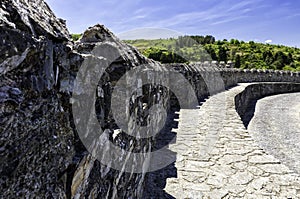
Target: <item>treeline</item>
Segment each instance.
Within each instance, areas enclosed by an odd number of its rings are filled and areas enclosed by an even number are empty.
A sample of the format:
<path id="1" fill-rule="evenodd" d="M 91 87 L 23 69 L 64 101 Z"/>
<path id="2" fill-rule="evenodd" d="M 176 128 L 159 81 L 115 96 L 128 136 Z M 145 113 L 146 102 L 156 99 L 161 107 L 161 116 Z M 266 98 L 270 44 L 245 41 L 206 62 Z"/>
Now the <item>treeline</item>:
<path id="1" fill-rule="evenodd" d="M 169 39 L 147 40 L 136 40 L 126 41 L 126 42 L 135 46 L 146 56 L 163 63 L 194 62 L 211 60 L 222 61 L 226 63 L 233 62 L 235 68 L 243 68 L 272 69 L 285 70 L 300 71 L 300 49 L 298 48 L 280 45 L 276 45 L 257 43 L 253 41 L 248 42 L 240 41 L 236 39 L 226 40 L 216 40 L 212 35 L 203 36 L 199 36 L 181 36 L 176 39 L 173 38 Z"/>
<path id="2" fill-rule="evenodd" d="M 150 47 L 150 48 L 144 51 L 144 55 L 149 58 L 155 60 L 159 61 L 162 63 L 182 63 L 189 62 L 181 56 L 173 52 L 167 51 L 168 50 L 158 48 Z"/>
<path id="3" fill-rule="evenodd" d="M 215 39 L 213 36 L 209 35 L 205 36 L 179 36 L 176 42 L 176 46 L 181 47 L 179 48 L 186 47 L 191 47 L 196 44 L 204 45 L 209 44 L 214 44 L 216 40 Z"/>

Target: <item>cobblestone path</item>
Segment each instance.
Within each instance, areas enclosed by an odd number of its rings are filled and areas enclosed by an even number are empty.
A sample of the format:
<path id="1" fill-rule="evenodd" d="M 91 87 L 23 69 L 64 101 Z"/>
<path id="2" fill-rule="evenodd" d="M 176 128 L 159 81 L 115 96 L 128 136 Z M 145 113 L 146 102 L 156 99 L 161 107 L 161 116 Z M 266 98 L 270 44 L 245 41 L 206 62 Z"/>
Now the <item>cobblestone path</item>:
<path id="1" fill-rule="evenodd" d="M 177 139 L 175 144 L 170 145 L 170 149 L 177 153 L 177 160 L 175 164 L 177 171 L 177 178 L 171 178 L 167 179 L 166 192 L 177 198 L 191 198 L 195 199 L 202 198 L 210 198 L 214 199 L 223 198 L 251 198 L 255 199 L 264 198 L 300 198 L 300 177 L 277 159 L 259 147 L 255 141 L 245 128 L 239 116 L 235 111 L 234 96 L 243 91 L 247 84 L 242 84 L 227 91 L 210 97 L 199 109 L 194 109 L 190 110 L 182 109 L 179 113 L 179 124 L 178 129 L 174 129 L 177 133 Z"/>

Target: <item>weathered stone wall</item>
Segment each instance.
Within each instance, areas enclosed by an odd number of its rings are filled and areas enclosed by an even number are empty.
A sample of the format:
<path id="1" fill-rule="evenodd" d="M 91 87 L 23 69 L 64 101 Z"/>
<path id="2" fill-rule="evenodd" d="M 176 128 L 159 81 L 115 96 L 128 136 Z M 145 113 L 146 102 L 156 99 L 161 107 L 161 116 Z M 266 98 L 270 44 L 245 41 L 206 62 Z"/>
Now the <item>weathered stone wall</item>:
<path id="1" fill-rule="evenodd" d="M 97 98 L 95 102 L 97 118 L 103 131 L 108 134 L 109 141 L 120 148 L 130 152 L 139 152 L 152 151 L 156 141 L 153 137 L 142 139 L 135 138 L 139 133 L 137 129 L 147 123 L 147 119 L 146 108 L 158 103 L 166 107 L 169 107 L 169 91 L 165 88 L 158 84 L 154 85 L 146 85 L 142 87 L 143 83 L 141 79 L 129 76 L 125 77 L 126 86 L 129 91 L 131 89 L 137 92 L 130 93 L 126 95 L 127 90 L 123 90 L 130 104 L 129 111 L 134 119 L 128 123 L 132 130 L 131 132 L 124 132 L 118 127 L 112 114 L 111 106 L 112 92 L 120 78 L 129 71 L 141 65 L 150 67 L 160 73 L 164 73 L 165 69 L 159 64 L 142 56 L 135 48 L 125 45 L 114 36 L 111 32 L 101 25 L 97 25 L 90 28 L 84 33 L 82 38 L 74 46 L 75 52 L 84 55 L 85 60 L 95 60 L 95 62 L 89 62 L 89 64 L 104 64 L 100 68 L 106 65 L 102 60 L 107 61 L 108 65 L 102 77 L 97 77 L 94 70 L 86 70 L 85 76 L 94 79 L 100 78 L 97 88 Z M 132 164 L 128 161 L 131 157 L 126 155 L 125 153 L 116 160 L 113 156 L 111 149 L 109 148 L 101 154 L 103 158 L 110 156 L 112 157 L 108 165 L 114 165 L 119 164 L 123 165 L 125 169 L 115 170 L 104 165 L 87 154 L 83 155 L 80 165 L 91 165 L 90 168 L 85 170 L 80 166 L 76 168 L 71 189 L 74 197 L 85 197 L 110 198 L 141 198 L 145 189 L 145 185 L 146 173 L 136 173 L 136 168 L 140 168 L 141 164 L 137 161 Z M 65 92 L 72 92 L 72 88 L 74 77 L 65 77 L 66 86 L 59 88 Z M 89 104 L 82 103 L 78 105 L 83 107 L 89 108 Z M 151 76 L 146 76 L 147 80 L 151 82 L 153 77 Z M 88 84 L 92 82 L 87 82 L 85 89 L 91 89 Z M 161 115 L 157 114 L 157 122 L 159 122 Z M 143 165 L 147 170 L 148 164 Z M 84 149 L 81 153 L 87 153 Z M 131 167 L 132 171 L 128 172 Z M 119 104 L 120 107 L 124 104 Z"/>
<path id="2" fill-rule="evenodd" d="M 208 96 L 212 95 L 225 90 L 230 87 L 235 86 L 239 83 L 265 82 L 287 82 L 300 83 L 300 76 L 299 72 L 269 70 L 252 69 L 252 70 L 244 69 L 239 69 L 219 68 L 216 64 L 202 63 L 195 64 L 188 65 L 184 64 L 167 64 L 164 66 L 173 68 L 177 71 L 185 76 L 193 86 L 198 97 L 200 101 Z"/>
<path id="3" fill-rule="evenodd" d="M 70 41 L 69 34 L 62 20 L 56 18 L 46 4 L 42 1 L 20 1 L 7 0 L 1 1 L 0 52 L 0 161 L 0 197 L 7 198 L 142 198 L 144 187 L 145 174 L 137 174 L 114 170 L 102 164 L 90 155 L 80 140 L 74 124 L 71 106 L 71 100 L 75 78 L 82 63 L 86 59 L 95 57 L 92 51 L 98 46 L 101 52 L 103 43 L 109 45 L 118 56 L 110 65 L 99 82 L 98 89 L 103 94 L 99 94 L 96 105 L 98 120 L 104 131 L 108 132 L 110 141 L 119 147 L 131 151 L 146 151 L 151 150 L 150 145 L 155 143 L 153 138 L 140 141 L 120 131 L 114 138 L 112 134 L 118 130 L 110 112 L 110 102 L 112 89 L 119 78 L 129 70 L 142 64 L 150 64 L 159 71 L 163 72 L 163 67 L 159 64 L 147 59 L 139 54 L 137 50 L 120 42 L 112 33 L 102 26 L 98 25 L 87 30 L 79 42 L 75 44 Z M 135 114 L 136 121 L 133 125 L 141 125 L 145 117 L 143 112 L 144 108 L 158 102 L 168 107 L 168 91 L 159 85 L 144 86 L 141 91 L 131 96 L 131 112 Z M 141 84 L 135 79 L 129 79 L 135 89 Z M 110 58 L 110 54 L 104 50 L 103 58 Z M 109 156 L 111 151 L 107 150 L 102 156 Z M 125 161 L 126 155 L 119 157 L 121 161 Z"/>
<path id="4" fill-rule="evenodd" d="M 296 92 L 300 92 L 300 84 L 298 83 L 253 83 L 246 87 L 244 91 L 239 94 L 235 97 L 235 104 L 237 113 L 239 114 L 245 126 L 247 127 L 254 114 L 256 101 L 264 97 L 279 94 Z"/>
<path id="5" fill-rule="evenodd" d="M 300 76 L 299 72 L 284 71 L 270 70 L 250 69 L 252 70 L 244 69 L 246 70 L 240 69 L 223 69 L 225 74 L 226 73 L 231 75 L 231 76 L 232 81 L 234 81 L 238 83 L 242 83 L 261 82 L 300 82 Z"/>
<path id="6" fill-rule="evenodd" d="M 68 183 L 68 167 L 72 163 L 75 152 L 74 147 L 74 134 L 69 119 L 70 114 L 64 105 L 64 95 L 58 94 L 56 89 L 59 85 L 59 71 L 64 71 L 63 65 L 69 65 L 72 54 L 68 46 L 69 34 L 62 20 L 57 19 L 48 7 L 43 1 L 15 1 L 5 0 L 0 2 L 0 129 L 0 198 L 7 198 L 65 198 L 67 191 L 66 187 Z"/>

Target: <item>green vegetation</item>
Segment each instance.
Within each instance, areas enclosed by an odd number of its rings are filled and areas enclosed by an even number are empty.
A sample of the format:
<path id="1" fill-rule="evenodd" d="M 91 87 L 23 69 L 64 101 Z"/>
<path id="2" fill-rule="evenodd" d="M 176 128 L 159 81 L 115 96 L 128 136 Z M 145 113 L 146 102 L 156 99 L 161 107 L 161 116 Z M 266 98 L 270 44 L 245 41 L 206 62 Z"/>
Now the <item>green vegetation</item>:
<path id="1" fill-rule="evenodd" d="M 274 69 L 283 70 L 300 71 L 300 49 L 298 48 L 280 45 L 276 45 L 257 43 L 252 41 L 248 42 L 240 41 L 236 39 L 232 39 L 229 41 L 225 40 L 221 41 L 220 40 L 216 41 L 214 37 L 210 35 L 206 36 L 182 36 L 177 39 L 172 38 L 168 39 L 146 40 L 127 40 L 125 42 L 138 48 L 145 56 L 164 63 L 181 63 L 189 61 L 190 62 L 195 62 L 211 60 L 222 61 L 228 63 L 229 61 L 234 62 L 234 66 L 237 68 L 245 68 L 250 69 L 254 68 L 259 69 Z"/>
<path id="2" fill-rule="evenodd" d="M 179 55 L 173 52 L 170 52 L 164 49 L 152 47 L 150 48 L 143 51 L 143 52 L 146 57 L 156 60 L 158 60 L 162 63 L 184 63 L 188 61 L 186 60 Z"/>
<path id="3" fill-rule="evenodd" d="M 83 35 L 81 34 L 71 34 L 72 40 L 75 41 L 79 40 L 79 38 Z"/>

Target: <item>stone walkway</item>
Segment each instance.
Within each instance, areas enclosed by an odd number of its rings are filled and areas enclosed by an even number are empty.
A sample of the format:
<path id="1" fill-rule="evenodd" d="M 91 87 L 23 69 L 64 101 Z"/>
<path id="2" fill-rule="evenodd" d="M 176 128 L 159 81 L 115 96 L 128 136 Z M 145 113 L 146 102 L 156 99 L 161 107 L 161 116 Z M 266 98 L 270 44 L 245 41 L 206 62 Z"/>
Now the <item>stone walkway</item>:
<path id="1" fill-rule="evenodd" d="M 249 122 L 248 130 L 255 140 L 261 147 L 272 155 L 280 160 L 291 169 L 295 170 L 298 173 L 300 173 L 300 93 L 292 93 L 288 94 L 284 94 L 267 97 L 262 99 L 257 102 L 254 116 L 250 123 Z"/>
<path id="2" fill-rule="evenodd" d="M 300 177 L 284 165 L 277 159 L 270 155 L 260 148 L 245 128 L 238 114 L 236 113 L 234 103 L 234 96 L 244 90 L 247 84 L 244 84 L 233 88 L 228 91 L 212 96 L 202 105 L 200 109 L 186 110 L 182 109 L 179 113 L 179 124 L 178 129 L 174 129 L 177 133 L 177 140 L 175 144 L 169 145 L 171 150 L 177 152 L 177 160 L 175 165 L 177 169 L 177 178 L 171 178 L 167 179 L 166 192 L 177 198 L 181 199 L 194 198 L 192 199 L 207 198 L 217 199 L 220 198 L 251 198 L 255 199 L 264 198 L 300 198 Z"/>

